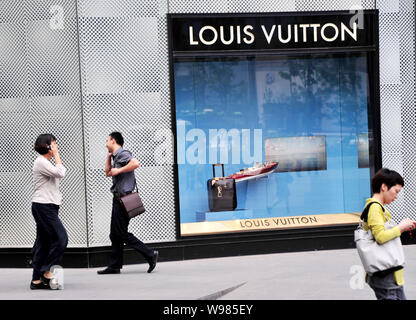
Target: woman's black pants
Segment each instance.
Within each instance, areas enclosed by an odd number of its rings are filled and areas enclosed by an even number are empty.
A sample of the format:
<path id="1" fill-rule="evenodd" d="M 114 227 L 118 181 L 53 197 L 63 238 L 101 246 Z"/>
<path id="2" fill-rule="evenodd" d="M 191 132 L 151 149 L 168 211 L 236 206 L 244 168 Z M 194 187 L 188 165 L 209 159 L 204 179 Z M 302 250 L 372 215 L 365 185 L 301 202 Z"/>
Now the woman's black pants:
<path id="1" fill-rule="evenodd" d="M 39 280 L 45 271 L 49 270 L 53 265 L 57 265 L 61 259 L 67 246 L 68 240 L 67 233 L 58 215 L 59 210 L 59 206 L 54 204 L 45 204 L 32 202 L 32 213 L 36 223 L 36 240 L 33 249 L 33 258 L 32 262 L 33 270 L 32 281 Z"/>

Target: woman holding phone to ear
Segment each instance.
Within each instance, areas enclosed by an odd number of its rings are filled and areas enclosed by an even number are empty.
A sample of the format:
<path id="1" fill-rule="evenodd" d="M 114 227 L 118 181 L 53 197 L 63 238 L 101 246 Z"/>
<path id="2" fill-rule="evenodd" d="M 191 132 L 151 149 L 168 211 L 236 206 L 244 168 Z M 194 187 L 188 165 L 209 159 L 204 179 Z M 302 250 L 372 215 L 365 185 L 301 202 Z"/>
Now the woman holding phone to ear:
<path id="1" fill-rule="evenodd" d="M 68 241 L 67 233 L 58 215 L 60 206 L 62 201 L 62 195 L 59 189 L 60 181 L 65 175 L 66 170 L 62 163 L 55 137 L 50 134 L 40 134 L 36 141 L 34 148 L 39 154 L 34 163 L 33 168 L 33 175 L 34 193 L 32 199 L 32 214 L 36 223 L 36 240 L 33 249 L 33 271 L 32 280 L 30 286 L 31 290 L 38 289 L 57 289 L 56 283 L 54 283 L 53 276 L 49 269 L 58 263 L 62 257 L 66 248 Z M 56 162 L 54 166 L 50 161 L 52 156 Z"/>

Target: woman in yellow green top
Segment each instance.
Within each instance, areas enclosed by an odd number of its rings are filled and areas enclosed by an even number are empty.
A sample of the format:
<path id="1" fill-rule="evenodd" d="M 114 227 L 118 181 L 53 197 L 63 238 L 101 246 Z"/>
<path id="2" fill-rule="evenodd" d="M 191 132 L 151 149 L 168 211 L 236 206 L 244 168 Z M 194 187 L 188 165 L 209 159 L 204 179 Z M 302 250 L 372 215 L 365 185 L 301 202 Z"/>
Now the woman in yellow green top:
<path id="1" fill-rule="evenodd" d="M 377 243 L 382 244 L 400 236 L 404 232 L 412 230 L 416 227 L 416 222 L 407 218 L 403 220 L 395 227 L 385 231 L 385 222 L 387 222 L 386 216 L 391 220 L 391 213 L 383 206 L 391 203 L 397 199 L 399 193 L 404 185 L 404 181 L 401 175 L 395 171 L 384 168 L 376 173 L 371 182 L 373 194 L 372 198 L 367 199 L 366 208 L 369 203 L 373 202 L 369 208 L 367 216 L 363 223 L 363 228 L 366 230 L 370 229 Z M 386 272 L 375 273 L 371 276 L 367 274 L 367 282 L 374 291 L 378 300 L 406 300 L 403 287 L 404 283 L 403 272 L 403 268 L 395 268 Z"/>

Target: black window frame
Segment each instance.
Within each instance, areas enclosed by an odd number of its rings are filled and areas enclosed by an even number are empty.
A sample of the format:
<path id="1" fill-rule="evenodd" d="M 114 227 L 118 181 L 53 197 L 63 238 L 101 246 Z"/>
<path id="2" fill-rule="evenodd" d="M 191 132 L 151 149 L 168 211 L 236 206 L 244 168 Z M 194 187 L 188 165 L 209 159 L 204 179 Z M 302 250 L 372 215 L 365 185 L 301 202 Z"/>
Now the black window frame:
<path id="1" fill-rule="evenodd" d="M 369 139 L 372 139 L 370 158 L 370 180 L 382 166 L 380 108 L 379 42 L 379 10 L 363 10 L 364 15 L 372 15 L 371 24 L 369 32 L 373 32 L 373 44 L 366 46 L 349 46 L 332 48 L 328 47 L 316 48 L 288 49 L 250 50 L 208 50 L 188 52 L 174 52 L 172 28 L 173 19 L 225 18 L 230 17 L 254 18 L 276 16 L 308 16 L 337 15 L 352 15 L 351 11 L 325 11 L 303 12 L 258 13 L 202 14 L 167 14 L 169 68 L 171 115 L 171 123 L 174 139 L 174 184 L 176 236 L 176 240 L 214 239 L 219 238 L 231 238 L 250 235 L 251 236 L 281 233 L 288 234 L 309 232 L 314 233 L 320 230 L 335 230 L 344 227 L 351 227 L 351 224 L 346 225 L 322 226 L 281 230 L 247 231 L 202 235 L 182 236 L 181 230 L 179 182 L 177 158 L 177 141 L 174 66 L 175 58 L 182 59 L 204 57 L 268 56 L 274 56 L 321 55 L 358 52 L 367 54 L 367 81 L 368 85 L 367 92 Z"/>

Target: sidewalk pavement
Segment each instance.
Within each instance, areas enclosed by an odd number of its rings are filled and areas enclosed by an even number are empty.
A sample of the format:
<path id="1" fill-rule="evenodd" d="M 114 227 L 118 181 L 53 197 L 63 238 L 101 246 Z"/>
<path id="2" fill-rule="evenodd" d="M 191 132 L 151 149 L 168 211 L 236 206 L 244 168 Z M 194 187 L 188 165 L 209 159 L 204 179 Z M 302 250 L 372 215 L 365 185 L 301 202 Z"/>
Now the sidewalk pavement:
<path id="1" fill-rule="evenodd" d="M 126 265 L 119 275 L 97 275 L 96 271 L 103 268 L 77 269 L 64 269 L 64 290 L 29 290 L 32 269 L 0 269 L 0 300 L 171 300 L 194 300 L 199 299 L 222 300 L 375 300 L 375 295 L 368 285 L 362 282 L 362 269 L 356 249 L 300 252 L 207 259 L 166 262 L 159 262 L 156 268 L 151 274 L 147 273 L 148 264 Z M 407 261 L 405 269 L 405 292 L 409 300 L 416 300 L 416 245 L 406 245 L 404 249 Z"/>

